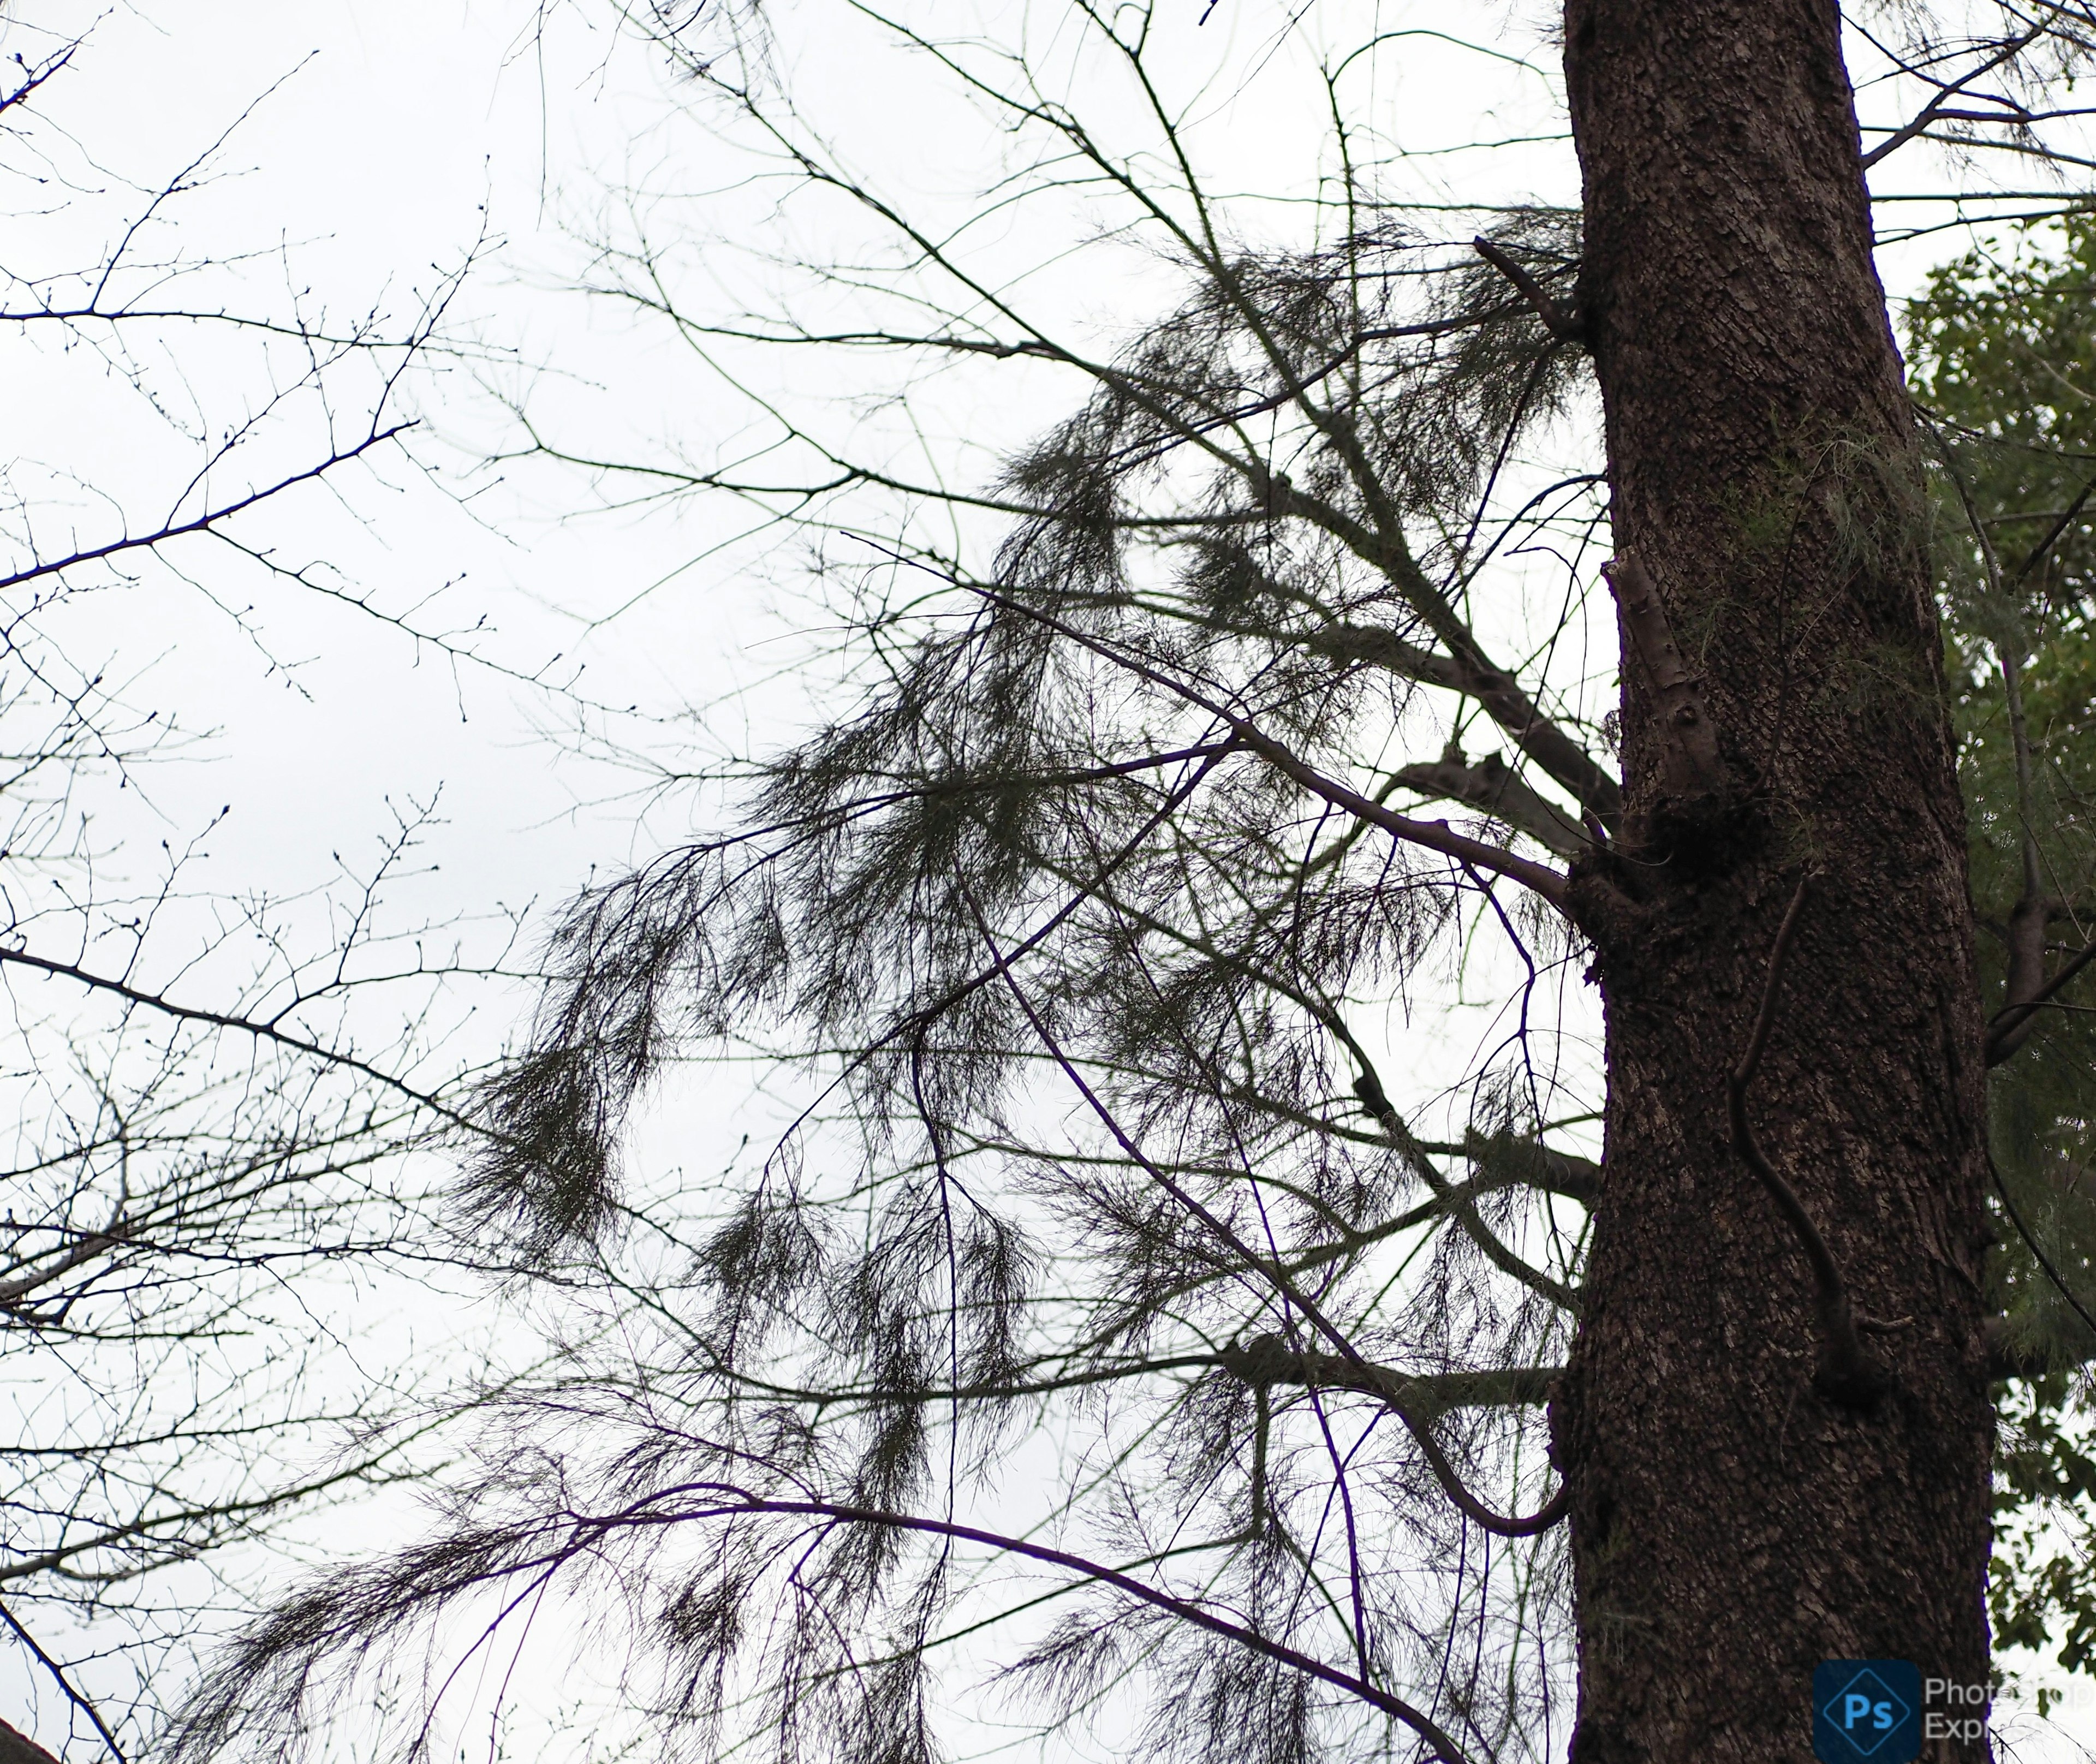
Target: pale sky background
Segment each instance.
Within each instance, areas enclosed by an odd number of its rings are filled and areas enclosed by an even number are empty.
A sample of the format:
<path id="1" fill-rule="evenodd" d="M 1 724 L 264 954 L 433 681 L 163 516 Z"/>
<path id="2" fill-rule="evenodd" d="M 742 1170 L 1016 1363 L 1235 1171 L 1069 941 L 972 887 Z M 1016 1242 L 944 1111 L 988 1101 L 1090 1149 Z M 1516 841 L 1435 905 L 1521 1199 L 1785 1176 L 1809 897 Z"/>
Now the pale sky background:
<path id="1" fill-rule="evenodd" d="M 557 436 L 646 457 L 670 434 L 698 454 L 733 447 L 747 415 L 667 340 L 570 291 L 588 263 L 583 234 L 619 221 L 618 188 L 723 191 L 697 210 L 661 208 L 698 295 L 754 276 L 744 250 L 784 224 L 732 153 L 675 118 L 678 98 L 651 55 L 606 33 L 607 7 L 557 10 L 538 40 L 522 0 L 138 1 L 109 10 L 19 0 L 0 15 L 67 28 L 102 21 L 52 102 L 98 165 L 150 182 L 179 167 L 277 81 L 218 161 L 233 177 L 188 202 L 177 238 L 191 254 L 287 247 L 297 282 L 340 317 L 432 286 L 486 225 L 500 242 L 456 299 L 453 324 L 481 352 L 408 389 L 429 429 L 417 447 L 435 481 L 392 463 L 343 477 L 340 496 L 308 489 L 258 525 L 286 554 L 328 559 L 348 587 L 525 675 L 547 666 L 588 698 L 670 717 L 688 705 L 712 706 L 714 748 L 761 746 L 790 731 L 803 700 L 778 671 L 806 648 L 794 639 L 796 543 L 736 545 L 741 516 L 729 508 L 578 519 L 590 489 L 572 474 L 475 472 L 478 454 L 514 442 L 487 390 L 526 392 Z M 496 670 L 452 663 L 349 609 L 233 570 L 203 542 L 181 555 L 204 587 L 254 613 L 252 639 L 198 595 L 124 602 L 120 623 L 83 635 L 146 673 L 139 694 L 216 733 L 210 760 L 157 775 L 151 810 L 177 844 L 223 803 L 234 811 L 209 842 L 208 880 L 234 889 L 309 890 L 374 846 L 395 802 L 442 797 L 426 852 L 441 868 L 402 893 L 401 912 L 438 920 L 557 902 L 597 867 L 618 867 L 690 830 L 690 810 L 674 799 L 637 823 L 627 773 L 561 750 L 567 705 Z M 967 196 L 993 139 L 906 63 L 813 1 L 779 11 L 779 32 L 807 115 L 848 157 L 934 209 Z M 78 361 L 53 358 L 0 388 L 0 448 L 110 482 L 145 483 L 167 461 L 124 397 L 83 395 Z M 1363 98 L 1408 148 L 1550 129 L 1548 82 L 1421 37 L 1413 72 Z M 1303 176 L 1309 135 L 1282 55 L 1271 81 L 1218 88 L 1202 138 L 1220 186 Z M 930 388 L 917 410 L 937 455 L 980 463 L 1062 408 L 1050 382 Z M 641 1155 L 659 1164 L 716 1170 L 774 1107 L 737 1112 L 748 1080 L 734 1072 L 694 1081 L 651 1122 Z M 1420 173 L 1465 194 L 1572 200 L 1569 154 L 1547 142 L 1420 161 Z M 1140 315 L 1153 276 L 1108 245 L 1052 264 L 1036 286 L 1099 330 Z M 1264 60 L 1227 1 L 1199 36 L 1188 0 L 1185 53 L 1190 67 Z M 1413 1031 L 1413 1057 L 1459 1069 L 1472 1027 Z M 53 239 L 50 220 L 0 207 L 9 261 Z M 1359 33 L 1370 7 L 1330 6 L 1303 26 L 1338 41 Z M 464 1043 L 491 1046 L 522 1001 L 495 996 Z M 1015 225 L 983 243 L 989 260 L 1041 253 L 1041 235 Z M 328 1521 L 343 1550 L 380 1541 L 369 1517 Z M 1548 66 L 1550 46 L 1514 24 L 1502 43 Z M 854 391 L 810 364 L 794 397 Z M 2015 1755 L 2049 1763 L 2080 1753 L 2035 1735 Z M 2096 1736 L 2096 1699 L 2078 1694 L 2069 1727 Z M 1953 243 L 1893 264 L 1893 285 Z M 677 231 L 707 213 L 713 237 Z M 1504 15 L 1477 7 L 1481 33 Z"/>

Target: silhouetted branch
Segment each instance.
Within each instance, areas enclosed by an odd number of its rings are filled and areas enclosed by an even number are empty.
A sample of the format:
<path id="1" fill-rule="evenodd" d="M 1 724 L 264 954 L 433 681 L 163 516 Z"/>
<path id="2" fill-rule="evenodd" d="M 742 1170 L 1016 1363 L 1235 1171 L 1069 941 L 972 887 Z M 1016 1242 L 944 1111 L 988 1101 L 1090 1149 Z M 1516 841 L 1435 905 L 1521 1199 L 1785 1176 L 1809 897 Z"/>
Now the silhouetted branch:
<path id="1" fill-rule="evenodd" d="M 809 1517 L 851 1525 L 913 1532 L 983 1546 L 1006 1556 L 1065 1570 L 1083 1579 L 1107 1587 L 1365 1701 L 1426 1740 L 1441 1764 L 1468 1764 L 1464 1751 L 1430 1716 L 1371 1683 L 1327 1665 L 1189 1600 L 1177 1597 L 1108 1565 L 1031 1540 L 948 1520 L 835 1502 L 754 1496 L 726 1484 L 698 1483 L 664 1489 L 621 1513 L 600 1518 L 581 1516 L 572 1521 L 577 1537 L 564 1553 L 579 1553 L 594 1537 L 629 1527 L 649 1527 L 749 1514 Z M 678 1507 L 679 1498 L 711 1494 L 729 1496 L 728 1501 Z"/>
<path id="2" fill-rule="evenodd" d="M 1461 802 L 1497 819 L 1516 832 L 1525 834 L 1567 860 L 1575 858 L 1591 849 L 1592 841 L 1572 818 L 1548 802 L 1495 753 L 1472 762 L 1452 744 L 1438 762 L 1404 766 L 1391 775 L 1400 785 L 1426 796 Z"/>
<path id="3" fill-rule="evenodd" d="M 1537 314 L 1552 335 L 1561 342 L 1585 344 L 1586 328 L 1583 317 L 1575 311 L 1567 312 L 1527 270 L 1497 245 L 1481 235 L 1473 240 L 1474 249 L 1513 284 Z"/>
<path id="4" fill-rule="evenodd" d="M 1018 980 L 1007 967 L 1004 977 L 1023 1014 L 1049 1054 L 1094 1115 L 1132 1161 L 1247 1268 L 1255 1271 L 1364 1378 L 1373 1378 L 1373 1371 L 1349 1338 L 1278 1264 L 1250 1245 L 1220 1217 L 1153 1162 L 1128 1133 L 1063 1049 Z M 1560 1522 L 1570 1509 L 1570 1485 L 1562 1486 L 1543 1509 L 1526 1517 L 1507 1517 L 1493 1513 L 1470 1494 L 1424 1421 L 1409 1413 L 1386 1393 L 1386 1399 L 1410 1432 L 1448 1498 L 1466 1517 L 1496 1535 L 1513 1538 L 1537 1535 Z M 994 954 L 995 941 L 977 908 L 977 928 Z"/>
<path id="5" fill-rule="evenodd" d="M 1442 854 L 1521 883 L 1561 910 L 1566 904 L 1568 880 L 1562 873 L 1452 831 L 1445 822 L 1425 823 L 1398 814 L 1350 787 L 1324 776 L 1244 717 L 1228 709 L 1211 696 L 1050 613 L 981 584 L 968 584 L 971 592 L 1025 618 L 1033 621 L 1185 702 L 1206 711 L 1228 728 L 1241 746 L 1257 754 L 1308 791 L 1407 843 Z"/>
<path id="6" fill-rule="evenodd" d="M 2049 21 L 2043 17 L 2026 33 L 2004 43 L 1992 56 L 1958 78 L 1943 85 L 1915 116 L 1862 156 L 1861 164 L 1866 172 L 1908 142 L 1921 134 L 1934 122 L 1944 117 L 1945 107 L 1963 90 L 1981 76 L 2008 62 L 2044 33 L 2049 28 Z"/>
<path id="7" fill-rule="evenodd" d="M 1494 668 L 1474 666 L 1459 655 L 1437 653 L 1407 642 L 1393 631 L 1338 622 L 1308 640 L 1311 650 L 1342 662 L 1357 662 L 1382 667 L 1406 679 L 1462 694 L 1476 701 L 1542 771 L 1570 792 L 1575 801 L 1606 827 L 1613 828 L 1621 811 L 1621 786 L 1565 728 L 1543 714 L 1510 675 Z"/>
<path id="8" fill-rule="evenodd" d="M 124 1753 L 95 1704 L 77 1688 L 62 1666 L 49 1654 L 33 1634 L 4 1604 L 0 1604 L 0 1619 L 37 1659 L 74 1709 L 85 1716 L 101 1738 L 117 1764 L 126 1764 Z M 6 1740 L 20 1742 L 20 1749 L 33 1757 L 49 1757 L 9 1726 L 6 1729 Z M 0 1757 L 0 1764 L 15 1764 L 12 1761 Z"/>

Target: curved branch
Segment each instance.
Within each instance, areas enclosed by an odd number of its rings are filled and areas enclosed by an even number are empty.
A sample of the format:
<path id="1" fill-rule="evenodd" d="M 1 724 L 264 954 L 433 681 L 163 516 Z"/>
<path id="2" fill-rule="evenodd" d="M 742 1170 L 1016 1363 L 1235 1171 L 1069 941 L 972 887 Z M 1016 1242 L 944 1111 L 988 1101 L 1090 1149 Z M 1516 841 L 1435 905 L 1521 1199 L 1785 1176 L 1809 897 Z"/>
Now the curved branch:
<path id="1" fill-rule="evenodd" d="M 1437 1207 L 1451 1218 L 1492 1264 L 1522 1285 L 1576 1317 L 1582 1308 L 1576 1290 L 1530 1264 L 1497 1237 L 1478 1215 L 1475 1202 L 1478 1189 L 1474 1183 L 1452 1184 L 1442 1178 L 1424 1156 L 1413 1155 L 1410 1160 L 1416 1172 L 1433 1193 Z M 1355 1090 L 1392 1144 L 1407 1153 L 1417 1154 L 1427 1149 L 1413 1141 L 1404 1122 L 1389 1100 L 1373 1067 L 1364 1059 Z"/>
<path id="2" fill-rule="evenodd" d="M 975 1544 L 1063 1570 L 1117 1591 L 1364 1701 L 1426 1740 L 1441 1764 L 1469 1764 L 1457 1743 L 1423 1711 L 1370 1683 L 1216 1613 L 1203 1605 L 1164 1592 L 1122 1571 L 1072 1552 L 958 1522 L 845 1504 L 810 1500 L 779 1500 L 750 1495 L 731 1485 L 701 1483 L 669 1489 L 626 1512 L 602 1520 L 583 1520 L 577 1528 L 596 1535 L 631 1526 L 685 1522 L 688 1520 L 753 1515 L 811 1517 L 845 1524 L 910 1531 Z M 682 1510 L 650 1512 L 650 1506 L 682 1495 L 709 1494 L 728 1499 Z"/>

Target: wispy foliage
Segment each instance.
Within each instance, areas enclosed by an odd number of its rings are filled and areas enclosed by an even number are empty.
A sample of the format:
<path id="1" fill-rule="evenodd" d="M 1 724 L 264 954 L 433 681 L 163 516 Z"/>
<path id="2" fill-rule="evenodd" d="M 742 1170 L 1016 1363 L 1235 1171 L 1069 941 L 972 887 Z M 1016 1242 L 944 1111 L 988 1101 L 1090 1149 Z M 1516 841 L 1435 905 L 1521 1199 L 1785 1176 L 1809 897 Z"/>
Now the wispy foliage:
<path id="1" fill-rule="evenodd" d="M 1345 54 L 1318 70 L 1335 133 L 1298 232 L 1259 236 L 1199 175 L 1186 108 L 1162 96 L 1148 11 L 1059 11 L 1081 49 L 1020 52 L 880 23 L 962 88 L 1011 143 L 997 212 L 1080 192 L 1098 237 L 1141 241 L 1173 297 L 1109 344 L 1076 334 L 968 258 L 967 229 L 923 224 L 823 148 L 751 56 L 678 12 L 659 41 L 723 129 L 792 181 L 870 221 L 885 249 L 808 269 L 806 308 L 740 316 L 682 310 L 663 253 L 644 242 L 600 258 L 600 292 L 675 325 L 727 384 L 740 349 L 891 353 L 932 370 L 1055 371 L 1071 391 L 1037 438 L 967 478 L 920 473 L 766 401 L 766 465 L 587 461 L 644 492 L 730 496 L 810 535 L 842 667 L 806 739 L 749 762 L 725 830 L 585 893 L 556 924 L 528 1048 L 484 1094 L 491 1133 L 467 1178 L 470 1217 L 565 1288 L 557 1370 L 490 1404 L 487 1440 L 422 1548 L 309 1587 L 221 1666 L 185 1743 L 292 1754 L 364 1666 L 382 1679 L 404 1635 L 445 1648 L 455 1613 L 494 1613 L 459 1649 L 478 1659 L 556 1597 L 616 1639 L 605 1651 L 655 1754 L 898 1764 L 938 1755 L 938 1713 L 965 1672 L 1007 1696 L 1013 1718 L 1157 1759 L 1544 1758 L 1560 1749 L 1568 1616 L 1542 1405 L 1576 1319 L 1600 1087 L 1564 871 L 1616 824 L 1612 619 L 1588 628 L 1605 521 L 1577 301 L 1578 227 L 1562 209 L 1501 203 L 1460 214 L 1406 199 L 1400 158 L 1354 118 Z M 801 1100 L 788 1130 L 704 1192 L 671 1196 L 627 1162 L 648 1096 L 686 1060 L 754 1050 Z M 1069 99 L 1076 57 L 1124 81 L 1144 146 L 1120 152 Z M 1487 1026 L 1449 1056 L 1427 1027 L 1452 989 L 1493 1003 Z M 434 1748 L 441 1686 L 403 1736 Z"/>
<path id="2" fill-rule="evenodd" d="M 2096 436 L 2089 325 L 2096 234 L 2085 214 L 2019 229 L 1944 267 L 1910 312 L 1917 389 L 1944 442 L 1944 596 L 1957 666 L 1961 754 L 1972 819 L 1972 884 L 1991 995 L 2013 998 L 2035 959 L 2056 971 L 2090 944 L 2096 865 L 2090 631 Z M 2069 985 L 2021 1024 L 2004 1019 L 2021 1044 L 1991 1085 L 1993 1155 L 2006 1209 L 1997 1272 L 2011 1329 L 2039 1377 L 2006 1411 L 1992 1614 L 2002 1645 L 2046 1652 L 2072 1671 L 2090 1666 L 2091 1593 L 2079 1561 L 2060 1544 L 2085 1557 L 2092 1517 L 2085 1366 L 2096 1343 L 2096 1220 L 2089 1190 L 2089 1078 L 2096 1058 L 2081 989 Z"/>

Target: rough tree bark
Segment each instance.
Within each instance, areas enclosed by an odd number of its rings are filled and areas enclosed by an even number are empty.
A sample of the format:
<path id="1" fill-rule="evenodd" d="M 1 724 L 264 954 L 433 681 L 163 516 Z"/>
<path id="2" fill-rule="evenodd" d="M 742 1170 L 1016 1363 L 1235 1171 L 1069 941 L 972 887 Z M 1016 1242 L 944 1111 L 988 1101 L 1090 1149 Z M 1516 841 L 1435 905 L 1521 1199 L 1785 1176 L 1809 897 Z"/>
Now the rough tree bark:
<path id="1" fill-rule="evenodd" d="M 1565 50 L 1587 225 L 1579 312 L 1604 394 L 1616 548 L 1648 576 L 1700 701 L 1688 705 L 1640 659 L 1623 579 L 1625 832 L 1612 851 L 1580 865 L 1573 897 L 1596 944 L 1608 1019 L 1607 1178 L 1597 1206 L 1583 1325 L 1552 1411 L 1555 1447 L 1571 1488 L 1582 1683 L 1572 1764 L 1809 1759 L 1811 1672 L 1823 1657 L 1896 1657 L 1963 1685 L 1986 1680 L 1990 1421 L 1977 1275 L 1985 1242 L 1981 1035 L 1958 793 L 1924 547 L 1917 441 L 1876 273 L 1855 120 L 1832 0 L 1570 0 Z M 1728 1081 L 1745 1055 L 1782 920 L 1810 875 L 1743 1111 L 1771 1174 L 1761 1177 L 1728 1121 Z M 1862 1362 L 1830 1342 L 1840 1307 L 1807 1253 L 1816 1226 L 1866 1330 Z M 1687 733 L 1701 711 L 1714 727 L 1722 774 L 1703 783 Z M 1985 1744 L 1937 1741 L 1924 1757 L 1981 1757 Z M 1783 1212 L 1781 1185 L 1795 1190 L 1809 1225 Z"/>
<path id="2" fill-rule="evenodd" d="M 6 1722 L 0 1720 L 0 1764 L 59 1764 L 51 1754 Z"/>

